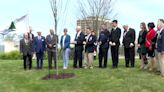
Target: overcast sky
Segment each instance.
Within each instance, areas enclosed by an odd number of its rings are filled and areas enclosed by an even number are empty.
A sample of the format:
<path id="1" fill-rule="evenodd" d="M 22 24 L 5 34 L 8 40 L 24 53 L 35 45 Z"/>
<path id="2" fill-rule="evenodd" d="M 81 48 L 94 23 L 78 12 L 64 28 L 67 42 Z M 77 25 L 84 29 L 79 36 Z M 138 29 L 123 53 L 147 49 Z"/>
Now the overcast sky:
<path id="1" fill-rule="evenodd" d="M 50 28 L 53 28 L 53 18 L 49 2 L 49 0 L 1 0 L 0 7 L 1 14 L 0 17 L 0 29 L 5 26 L 10 24 L 10 22 L 26 14 L 28 14 L 28 17 L 29 23 L 35 31 L 34 32 L 35 34 L 37 30 L 43 31 L 43 35 L 47 35 L 49 31 Z M 164 19 L 164 11 L 163 13 L 164 5 L 164 0 L 117 0 L 114 7 L 115 8 L 115 12 L 119 13 L 118 14 L 116 18 L 119 22 L 119 27 L 123 28 L 122 27 L 122 25 L 127 24 L 131 27 L 135 29 L 136 29 L 137 34 L 139 32 L 139 28 L 140 22 L 144 22 L 143 21 L 147 23 L 150 22 L 157 22 L 157 19 L 162 18 Z M 66 27 L 70 31 L 67 33 L 71 34 L 73 40 L 75 33 L 75 27 L 78 14 L 77 3 L 78 0 L 62 0 L 63 4 L 68 6 L 66 7 L 68 8 L 63 8 L 65 9 L 60 11 L 63 11 L 60 13 L 65 15 L 65 17 L 64 18 L 60 19 L 59 26 L 60 24 L 58 32 L 59 36 L 59 38 L 62 34 L 62 29 Z"/>

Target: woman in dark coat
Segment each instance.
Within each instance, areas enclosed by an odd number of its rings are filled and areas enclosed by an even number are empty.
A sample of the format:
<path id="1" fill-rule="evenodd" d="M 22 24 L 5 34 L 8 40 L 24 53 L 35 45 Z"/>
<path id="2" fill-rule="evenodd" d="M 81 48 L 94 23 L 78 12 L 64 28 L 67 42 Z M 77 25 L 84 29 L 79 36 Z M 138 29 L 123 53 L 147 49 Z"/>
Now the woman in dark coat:
<path id="1" fill-rule="evenodd" d="M 147 32 L 146 25 L 143 21 L 140 25 L 141 31 L 139 32 L 138 43 L 138 52 L 141 57 L 141 67 L 139 68 L 144 69 L 148 68 L 147 67 L 147 60 L 146 55 L 147 51 L 145 45 L 145 41 Z"/>

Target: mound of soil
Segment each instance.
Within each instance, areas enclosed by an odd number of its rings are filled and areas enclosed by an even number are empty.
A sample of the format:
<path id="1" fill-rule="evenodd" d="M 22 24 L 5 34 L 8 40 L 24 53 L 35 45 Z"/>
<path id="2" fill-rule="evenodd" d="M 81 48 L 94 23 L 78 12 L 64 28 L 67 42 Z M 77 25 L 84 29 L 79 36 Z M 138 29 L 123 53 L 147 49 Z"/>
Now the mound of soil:
<path id="1" fill-rule="evenodd" d="M 57 75 L 55 74 L 46 75 L 46 76 L 41 79 L 43 80 L 49 80 L 58 79 L 62 79 L 71 78 L 75 76 L 75 74 L 71 73 L 62 73 Z"/>

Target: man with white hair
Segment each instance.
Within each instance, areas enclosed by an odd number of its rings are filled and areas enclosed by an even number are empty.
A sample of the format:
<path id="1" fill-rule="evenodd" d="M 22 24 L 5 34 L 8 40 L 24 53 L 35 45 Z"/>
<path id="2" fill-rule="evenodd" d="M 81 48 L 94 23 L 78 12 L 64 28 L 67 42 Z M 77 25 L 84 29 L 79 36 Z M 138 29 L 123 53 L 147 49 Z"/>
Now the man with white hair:
<path id="1" fill-rule="evenodd" d="M 32 67 L 32 61 L 33 49 L 33 45 L 32 41 L 28 38 L 28 33 L 24 33 L 24 38 L 20 40 L 20 52 L 23 56 L 24 64 L 23 62 L 24 68 L 25 71 L 27 69 L 27 65 L 30 70 Z"/>
<path id="2" fill-rule="evenodd" d="M 160 63 L 158 57 L 157 44 L 157 38 L 160 33 L 160 31 L 162 27 L 162 22 L 160 21 L 164 21 L 162 19 L 158 19 L 157 24 L 157 29 L 156 33 L 154 37 L 151 41 L 152 41 L 152 44 L 155 44 L 155 51 L 156 65 L 156 72 L 160 72 Z"/>
<path id="3" fill-rule="evenodd" d="M 163 19 L 159 19 L 158 22 L 157 27 L 159 31 L 157 38 L 157 45 L 158 57 L 160 65 L 160 69 L 161 75 L 162 76 L 164 77 L 164 20 Z"/>
<path id="4" fill-rule="evenodd" d="M 124 25 L 123 28 L 124 28 L 123 41 L 124 50 L 125 58 L 125 66 L 128 67 L 129 67 L 129 63 L 133 69 L 134 65 L 135 67 L 135 57 L 134 59 L 135 55 L 135 30 L 131 28 L 130 29 L 128 25 Z"/>
<path id="5" fill-rule="evenodd" d="M 79 68 L 82 68 L 83 64 L 82 66 L 82 59 L 83 45 L 83 41 L 85 40 L 85 36 L 83 32 L 81 32 L 81 26 L 77 26 L 76 31 L 77 32 L 74 40 L 72 43 L 75 44 L 74 57 L 74 62 L 73 66 L 74 68 L 78 68 L 77 65 L 78 62 L 79 64 Z"/>

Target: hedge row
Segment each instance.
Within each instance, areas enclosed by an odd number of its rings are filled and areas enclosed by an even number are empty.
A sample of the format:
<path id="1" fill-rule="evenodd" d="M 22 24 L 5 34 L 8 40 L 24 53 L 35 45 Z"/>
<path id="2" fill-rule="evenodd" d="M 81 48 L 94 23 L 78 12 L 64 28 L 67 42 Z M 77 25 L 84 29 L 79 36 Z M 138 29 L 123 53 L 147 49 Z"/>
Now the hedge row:
<path id="1" fill-rule="evenodd" d="M 19 51 L 10 51 L 12 52 L 4 53 L 0 53 L 0 59 L 3 60 L 18 60 L 22 59 L 22 56 Z M 62 54 L 60 49 L 58 49 L 58 59 L 59 59 L 63 58 L 61 56 Z M 72 61 L 73 57 L 73 49 L 71 49 L 70 54 L 70 58 Z M 44 59 L 47 59 L 47 52 L 45 52 L 44 55 Z"/>

